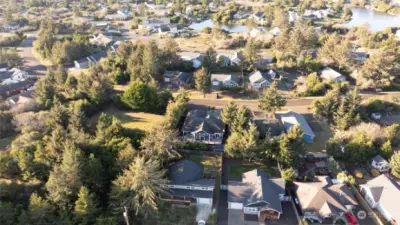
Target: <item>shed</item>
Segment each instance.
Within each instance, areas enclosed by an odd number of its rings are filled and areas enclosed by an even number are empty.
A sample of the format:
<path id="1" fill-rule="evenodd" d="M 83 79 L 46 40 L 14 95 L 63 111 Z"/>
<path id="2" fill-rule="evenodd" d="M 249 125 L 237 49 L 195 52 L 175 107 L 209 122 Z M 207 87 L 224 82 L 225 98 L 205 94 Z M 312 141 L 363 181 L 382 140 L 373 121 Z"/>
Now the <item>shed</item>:
<path id="1" fill-rule="evenodd" d="M 292 111 L 288 111 L 290 112 L 282 113 L 277 113 L 276 116 L 280 118 L 282 124 L 286 131 L 287 132 L 292 126 L 297 125 L 301 125 L 299 126 L 303 129 L 304 135 L 304 140 L 307 142 L 313 142 L 315 135 L 313 131 L 306 120 L 302 115 Z"/>

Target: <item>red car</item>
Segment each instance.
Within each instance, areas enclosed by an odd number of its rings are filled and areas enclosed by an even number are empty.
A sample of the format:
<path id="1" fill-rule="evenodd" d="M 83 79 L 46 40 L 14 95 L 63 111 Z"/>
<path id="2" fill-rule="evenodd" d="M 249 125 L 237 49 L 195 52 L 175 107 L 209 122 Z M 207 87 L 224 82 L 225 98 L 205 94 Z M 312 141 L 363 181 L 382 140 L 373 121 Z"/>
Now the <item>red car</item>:
<path id="1" fill-rule="evenodd" d="M 349 224 L 350 225 L 358 225 L 358 223 L 356 217 L 350 212 L 346 212 L 345 215 L 347 220 Z"/>

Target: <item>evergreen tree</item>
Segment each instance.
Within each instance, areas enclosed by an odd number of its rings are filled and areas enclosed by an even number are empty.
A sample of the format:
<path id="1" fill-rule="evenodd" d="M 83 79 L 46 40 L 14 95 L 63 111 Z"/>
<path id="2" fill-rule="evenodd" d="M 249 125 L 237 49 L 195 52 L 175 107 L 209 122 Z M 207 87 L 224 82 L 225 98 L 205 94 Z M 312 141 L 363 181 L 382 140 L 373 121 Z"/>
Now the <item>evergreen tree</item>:
<path id="1" fill-rule="evenodd" d="M 201 68 L 201 69 L 195 72 L 195 83 L 196 89 L 200 91 L 205 94 L 205 93 L 209 92 L 211 85 L 211 75 L 203 68 Z"/>
<path id="2" fill-rule="evenodd" d="M 281 136 L 280 139 L 280 152 L 279 161 L 283 163 L 284 165 L 289 166 L 298 166 L 299 160 L 299 159 L 304 153 L 304 134 L 300 126 L 299 125 L 295 125 L 289 129 L 288 133 Z"/>
<path id="3" fill-rule="evenodd" d="M 314 114 L 323 117 L 327 119 L 330 124 L 334 119 L 335 112 L 336 112 L 340 105 L 340 92 L 337 90 L 331 90 L 326 93 L 326 95 L 322 99 L 314 100 L 312 103 L 312 107 Z"/>
<path id="4" fill-rule="evenodd" d="M 146 216 L 151 212 L 155 212 L 158 208 L 158 196 L 165 193 L 168 181 L 165 177 L 165 171 L 160 169 L 158 161 L 147 160 L 147 162 L 144 157 L 136 157 L 130 166 L 129 169 L 124 171 L 113 183 L 111 194 L 111 198 L 113 202 L 114 209 L 119 213 L 124 211 L 124 206 L 131 210 L 133 209 L 136 213 Z"/>
<path id="5" fill-rule="evenodd" d="M 74 213 L 77 221 L 82 225 L 89 224 L 91 224 L 91 221 L 96 218 L 95 214 L 96 214 L 98 210 L 96 206 L 96 202 L 95 197 L 93 193 L 89 193 L 89 191 L 86 187 L 82 186 L 79 191 L 78 199 L 75 203 Z"/>
<path id="6" fill-rule="evenodd" d="M 287 101 L 278 91 L 276 82 L 274 82 L 269 88 L 265 89 L 262 96 L 260 97 L 258 107 L 261 110 L 266 114 L 274 113 L 279 110 L 286 105 Z"/>
<path id="7" fill-rule="evenodd" d="M 390 140 L 389 140 L 382 144 L 384 145 L 381 146 L 381 150 L 380 152 L 382 153 L 380 153 L 383 157 L 388 158 L 389 158 L 393 155 L 394 151 L 393 152 L 392 144 Z"/>
<path id="8" fill-rule="evenodd" d="M 228 125 L 229 128 L 231 128 L 234 121 L 235 120 L 238 109 L 237 105 L 233 102 L 230 102 L 226 105 L 225 105 L 222 111 L 221 115 L 221 119 L 224 123 L 224 124 Z"/>
<path id="9" fill-rule="evenodd" d="M 206 51 L 204 56 L 204 60 L 203 61 L 202 66 L 205 70 L 207 73 L 211 73 L 215 67 L 217 62 L 217 54 L 213 47 L 209 47 Z"/>
<path id="10" fill-rule="evenodd" d="M 393 170 L 391 170 L 393 175 L 398 178 L 400 179 L 400 152 L 396 152 L 398 153 L 393 154 L 391 158 L 390 159 L 390 168 Z"/>
<path id="11" fill-rule="evenodd" d="M 241 132 L 246 129 L 246 128 L 249 124 L 252 117 L 253 116 L 251 110 L 246 106 L 242 106 L 237 112 L 234 118 L 231 128 L 232 132 Z"/>

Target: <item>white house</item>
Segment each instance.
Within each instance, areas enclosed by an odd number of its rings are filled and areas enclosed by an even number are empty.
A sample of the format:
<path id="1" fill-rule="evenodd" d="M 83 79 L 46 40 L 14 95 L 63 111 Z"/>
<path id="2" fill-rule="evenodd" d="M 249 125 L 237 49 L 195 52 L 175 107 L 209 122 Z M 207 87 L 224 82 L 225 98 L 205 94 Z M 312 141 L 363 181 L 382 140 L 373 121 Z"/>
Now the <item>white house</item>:
<path id="1" fill-rule="evenodd" d="M 338 72 L 334 70 L 329 67 L 326 67 L 320 71 L 320 76 L 323 80 L 328 81 L 332 81 L 339 82 L 346 81 L 346 77 L 341 74 Z"/>
<path id="2" fill-rule="evenodd" d="M 249 79 L 251 87 L 255 89 L 263 88 L 268 87 L 272 84 L 272 80 L 276 78 L 277 74 L 275 71 L 271 70 L 267 73 L 263 74 L 263 73 L 257 70 L 256 70 L 249 74 Z"/>
<path id="3" fill-rule="evenodd" d="M 199 53 L 195 52 L 180 52 L 178 53 L 182 60 L 188 62 L 192 62 L 193 68 L 199 68 L 201 66 L 204 59 L 204 56 Z"/>
<path id="4" fill-rule="evenodd" d="M 215 179 L 208 179 L 204 177 L 204 166 L 191 160 L 184 159 L 176 162 L 169 166 L 167 173 L 167 175 L 171 182 L 168 185 L 168 194 L 161 196 L 161 199 L 174 203 L 188 205 L 194 205 L 198 204 L 207 205 L 211 206 L 213 201 L 213 193 L 215 185 Z"/>
<path id="5" fill-rule="evenodd" d="M 364 198 L 370 206 L 380 212 L 380 213 L 388 222 L 392 222 L 394 224 L 400 225 L 400 209 L 399 205 L 400 199 L 400 188 L 398 183 L 393 180 L 389 179 L 386 175 L 383 174 L 369 181 L 365 184 L 360 185 L 360 191 Z"/>
<path id="6" fill-rule="evenodd" d="M 3 85 L 8 85 L 13 83 L 17 83 L 22 81 L 26 79 L 28 74 L 28 73 L 17 68 L 13 68 L 6 72 L 8 75 L 6 79 L 2 80 L 0 84 Z"/>
<path id="7" fill-rule="evenodd" d="M 371 164 L 372 166 L 373 167 L 381 172 L 388 172 L 390 168 L 389 162 L 384 159 L 383 157 L 378 154 L 374 158 L 373 156 Z"/>
<path id="8" fill-rule="evenodd" d="M 289 21 L 290 23 L 294 23 L 300 19 L 301 17 L 299 14 L 299 13 L 293 11 L 289 11 L 288 14 Z"/>
<path id="9" fill-rule="evenodd" d="M 269 32 L 274 36 L 279 36 L 281 31 L 280 32 L 280 28 L 279 27 L 276 27 L 272 28 Z"/>
<path id="10" fill-rule="evenodd" d="M 265 173 L 257 169 L 244 173 L 241 181 L 228 181 L 228 210 L 241 210 L 246 218 L 246 215 L 257 215 L 259 221 L 264 221 L 268 219 L 279 219 L 281 214 L 283 213 L 281 201 L 289 201 L 290 197 L 285 197 L 285 184 L 284 180 L 280 178 L 272 179 Z"/>
<path id="11" fill-rule="evenodd" d="M 239 86 L 239 79 L 236 75 L 226 74 L 211 74 L 211 82 L 213 87 L 235 87 Z"/>

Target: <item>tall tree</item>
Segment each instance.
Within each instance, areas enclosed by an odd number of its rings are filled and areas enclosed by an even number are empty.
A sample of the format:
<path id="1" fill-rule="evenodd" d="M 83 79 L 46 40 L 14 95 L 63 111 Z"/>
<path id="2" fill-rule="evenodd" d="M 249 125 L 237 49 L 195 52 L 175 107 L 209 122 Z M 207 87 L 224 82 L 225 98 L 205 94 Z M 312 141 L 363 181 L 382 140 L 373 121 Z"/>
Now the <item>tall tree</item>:
<path id="1" fill-rule="evenodd" d="M 165 177 L 165 171 L 160 169 L 158 161 L 147 160 L 147 162 L 144 157 L 136 157 L 130 166 L 128 170 L 124 170 L 123 174 L 117 177 L 117 178 L 113 183 L 111 194 L 111 198 L 113 201 L 113 205 L 118 212 L 122 212 L 125 207 L 136 212 L 136 214 L 141 214 L 145 216 L 152 212 L 156 211 L 158 207 L 158 195 L 166 193 L 166 190 L 168 181 Z"/>
<path id="2" fill-rule="evenodd" d="M 396 177 L 400 179 L 400 152 L 398 152 L 394 154 L 393 155 L 390 159 L 390 166 L 392 170 L 392 174 Z"/>
<path id="3" fill-rule="evenodd" d="M 86 187 L 82 186 L 79 191 L 78 198 L 75 204 L 74 212 L 76 219 L 79 223 L 83 225 L 87 224 L 91 224 L 91 221 L 96 218 L 95 214 L 96 214 L 98 210 L 96 206 L 96 201 L 95 197 L 93 193 L 89 193 L 89 191 Z"/>
<path id="4" fill-rule="evenodd" d="M 264 90 L 263 94 L 259 99 L 258 108 L 264 112 L 266 114 L 274 113 L 279 110 L 286 105 L 287 101 L 278 91 L 276 82 L 274 82 L 270 87 Z"/>
<path id="5" fill-rule="evenodd" d="M 295 125 L 290 128 L 287 134 L 282 135 L 280 138 L 280 152 L 279 161 L 283 163 L 285 165 L 290 167 L 294 167 L 298 166 L 300 156 L 304 154 L 304 134 L 300 126 L 299 125 Z"/>
<path id="6" fill-rule="evenodd" d="M 202 65 L 202 67 L 208 72 L 206 73 L 211 73 L 215 67 L 217 62 L 217 54 L 213 47 L 209 47 L 206 51 L 204 55 L 204 59 Z"/>
<path id="7" fill-rule="evenodd" d="M 244 57 L 249 68 L 253 68 L 255 64 L 256 64 L 260 57 L 259 55 L 260 53 L 260 43 L 256 40 L 254 38 L 250 38 L 247 42 L 244 49 L 243 54 Z"/>
<path id="8" fill-rule="evenodd" d="M 348 65 L 349 65 L 350 59 L 349 53 L 350 49 L 349 41 L 346 39 L 342 40 L 342 39 L 338 34 L 334 33 L 334 34 L 329 35 L 325 42 L 324 42 L 322 47 L 318 50 L 318 59 L 324 64 L 330 64 L 340 67 L 338 68 L 342 68 Z"/>
<path id="9" fill-rule="evenodd" d="M 140 81 L 133 81 L 129 86 L 129 88 L 122 94 L 121 99 L 124 104 L 130 108 L 134 110 L 140 111 L 149 112 L 153 111 L 157 109 L 158 102 L 158 98 L 156 90 L 148 85 Z"/>
<path id="10" fill-rule="evenodd" d="M 211 75 L 203 68 L 201 68 L 201 69 L 195 72 L 195 83 L 196 89 L 200 91 L 205 94 L 206 93 L 210 90 L 211 84 Z"/>
<path id="11" fill-rule="evenodd" d="M 328 91 L 324 98 L 312 101 L 312 108 L 315 115 L 318 115 L 325 118 L 331 123 L 333 122 L 334 116 L 337 109 L 339 108 L 340 104 L 340 94 L 339 90 L 334 89 L 336 90 L 332 90 Z"/>
<path id="12" fill-rule="evenodd" d="M 237 112 L 235 117 L 234 118 L 231 128 L 232 132 L 241 132 L 246 129 L 249 125 L 252 118 L 253 117 L 252 112 L 247 106 L 242 106 Z"/>
<path id="13" fill-rule="evenodd" d="M 230 102 L 226 105 L 225 105 L 222 111 L 221 116 L 221 120 L 225 123 L 223 124 L 227 124 L 230 129 L 232 125 L 236 116 L 238 109 L 237 105 L 233 102 Z"/>

